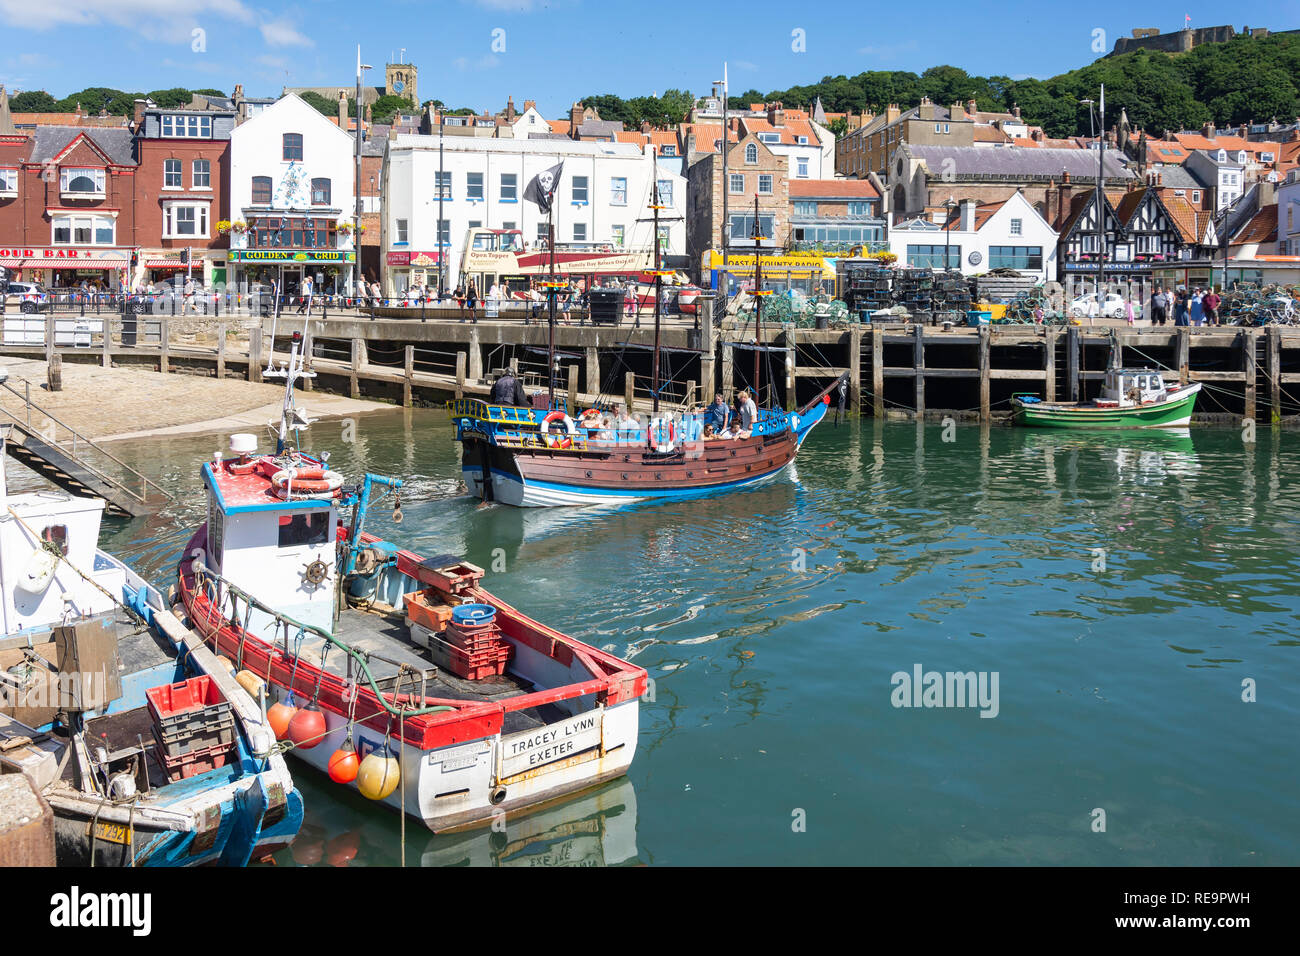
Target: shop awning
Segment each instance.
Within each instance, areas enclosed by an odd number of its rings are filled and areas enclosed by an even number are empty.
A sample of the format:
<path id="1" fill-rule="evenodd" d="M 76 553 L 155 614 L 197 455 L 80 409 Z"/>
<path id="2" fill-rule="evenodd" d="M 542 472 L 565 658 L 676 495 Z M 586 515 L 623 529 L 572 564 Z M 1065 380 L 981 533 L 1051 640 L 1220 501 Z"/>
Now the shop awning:
<path id="1" fill-rule="evenodd" d="M 182 269 L 186 268 L 186 264 L 175 258 L 147 258 L 144 265 L 149 268 L 171 268 Z"/>
<path id="2" fill-rule="evenodd" d="M 22 267 L 25 260 L 18 258 L 0 258 L 0 265 L 6 268 L 17 269 Z"/>
<path id="3" fill-rule="evenodd" d="M 114 258 L 98 258 L 89 257 L 83 258 L 57 260 L 53 259 L 27 260 L 28 267 L 33 267 L 57 269 L 91 269 L 125 269 L 129 267 L 129 263 L 125 260 Z"/>

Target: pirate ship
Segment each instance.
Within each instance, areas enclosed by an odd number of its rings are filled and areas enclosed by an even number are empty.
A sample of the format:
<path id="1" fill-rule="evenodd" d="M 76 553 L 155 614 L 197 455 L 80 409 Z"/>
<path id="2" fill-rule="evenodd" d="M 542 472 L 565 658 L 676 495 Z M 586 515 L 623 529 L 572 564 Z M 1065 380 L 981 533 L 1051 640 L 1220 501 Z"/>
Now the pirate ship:
<path id="1" fill-rule="evenodd" d="M 826 414 L 833 392 L 839 392 L 841 408 L 848 385 L 845 374 L 793 413 L 755 399 L 757 414 L 748 429 L 718 437 L 705 428 L 706 409 L 667 411 L 660 409 L 663 277 L 660 245 L 654 242 L 654 343 L 652 365 L 652 412 L 648 422 L 622 415 L 613 422 L 609 404 L 578 412 L 555 396 L 555 289 L 551 287 L 548 349 L 549 389 L 544 407 L 524 407 L 463 398 L 448 404 L 462 448 L 462 474 L 470 493 L 484 500 L 522 507 L 627 503 L 647 499 L 671 499 L 719 493 L 773 479 L 793 462 L 804 440 Z M 761 260 L 756 269 L 754 295 L 753 380 L 755 392 L 759 391 L 760 356 L 771 354 L 762 344 L 763 290 Z M 650 204 L 655 237 L 659 236 L 661 206 L 656 177 L 652 177 Z M 539 197 L 549 215 L 549 196 L 534 179 L 525 198 Z M 756 197 L 753 239 L 761 243 Z"/>

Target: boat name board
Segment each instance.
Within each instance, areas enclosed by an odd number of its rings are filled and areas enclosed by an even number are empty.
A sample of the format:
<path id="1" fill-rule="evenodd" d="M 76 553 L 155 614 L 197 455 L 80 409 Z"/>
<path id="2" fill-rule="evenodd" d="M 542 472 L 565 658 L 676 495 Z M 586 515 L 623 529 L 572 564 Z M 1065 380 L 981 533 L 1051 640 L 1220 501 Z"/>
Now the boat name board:
<path id="1" fill-rule="evenodd" d="M 601 739 L 601 715 L 599 710 L 578 715 L 545 727 L 502 737 L 502 765 L 501 776 L 505 777 L 571 756 L 598 744 Z"/>
<path id="2" fill-rule="evenodd" d="M 447 748 L 432 752 L 428 756 L 428 762 L 430 766 L 440 763 L 442 772 L 446 772 L 472 766 L 478 762 L 479 757 L 490 749 L 481 741 L 472 744 Z"/>

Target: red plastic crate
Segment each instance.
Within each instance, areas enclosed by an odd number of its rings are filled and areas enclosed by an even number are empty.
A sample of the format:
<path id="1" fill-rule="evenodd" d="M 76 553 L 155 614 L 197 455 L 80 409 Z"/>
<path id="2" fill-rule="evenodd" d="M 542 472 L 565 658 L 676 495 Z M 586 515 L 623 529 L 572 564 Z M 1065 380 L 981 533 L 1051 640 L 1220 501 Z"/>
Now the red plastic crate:
<path id="1" fill-rule="evenodd" d="M 173 684 L 147 689 L 146 694 L 151 712 L 155 720 L 162 721 L 164 718 L 224 702 L 218 686 L 208 676 L 204 675 Z"/>
<path id="2" fill-rule="evenodd" d="M 157 756 L 164 767 L 171 782 L 182 780 L 225 766 L 234 751 L 234 744 L 221 744 L 215 746 L 188 751 L 176 756 L 168 756 L 160 744 L 156 748 Z"/>
<path id="3" fill-rule="evenodd" d="M 462 678 L 470 680 L 477 680 L 504 674 L 507 663 L 513 652 L 513 647 L 508 644 L 499 644 L 496 648 L 470 652 L 435 637 L 430 642 L 431 656 L 435 663 Z"/>

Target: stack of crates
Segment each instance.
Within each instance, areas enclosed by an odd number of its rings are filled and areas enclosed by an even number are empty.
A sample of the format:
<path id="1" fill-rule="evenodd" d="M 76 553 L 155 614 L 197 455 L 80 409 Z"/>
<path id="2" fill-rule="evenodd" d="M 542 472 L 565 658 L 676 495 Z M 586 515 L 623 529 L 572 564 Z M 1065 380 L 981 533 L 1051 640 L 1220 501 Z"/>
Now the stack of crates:
<path id="1" fill-rule="evenodd" d="M 212 678 L 206 675 L 146 690 L 149 711 L 153 719 L 157 757 L 172 782 L 225 766 L 232 759 L 235 745 L 235 723 L 231 707 Z"/>
<path id="2" fill-rule="evenodd" d="M 948 270 L 935 275 L 932 299 L 936 319 L 940 313 L 954 313 L 951 317 L 958 321 L 970 308 L 972 300 L 969 283 L 958 270 Z"/>
<path id="3" fill-rule="evenodd" d="M 905 269 L 900 272 L 894 284 L 894 302 L 904 307 L 917 321 L 926 322 L 930 319 L 933 307 L 934 273 L 929 269 Z"/>
<path id="4" fill-rule="evenodd" d="M 502 675 L 513 650 L 512 646 L 502 638 L 500 630 L 495 623 L 495 609 L 488 605 L 475 604 L 454 606 L 434 604 L 426 598 L 407 596 L 408 621 L 414 638 L 427 647 L 434 663 L 464 679 L 477 680 Z"/>
<path id="5" fill-rule="evenodd" d="M 841 260 L 839 264 L 841 271 L 841 295 L 850 313 L 858 315 L 861 321 L 868 322 L 873 312 L 890 308 L 892 270 L 876 261 L 866 260 Z"/>

